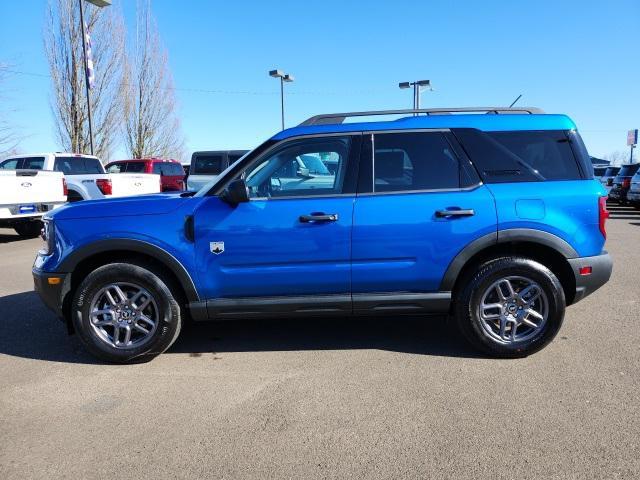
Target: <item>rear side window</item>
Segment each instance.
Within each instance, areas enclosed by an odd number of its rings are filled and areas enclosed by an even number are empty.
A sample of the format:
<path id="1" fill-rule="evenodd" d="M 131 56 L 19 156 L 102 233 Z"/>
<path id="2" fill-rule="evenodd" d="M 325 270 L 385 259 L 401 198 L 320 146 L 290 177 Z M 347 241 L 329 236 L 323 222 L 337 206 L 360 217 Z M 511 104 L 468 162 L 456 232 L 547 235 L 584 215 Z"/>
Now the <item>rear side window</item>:
<path id="1" fill-rule="evenodd" d="M 22 163 L 22 159 L 10 159 L 0 163 L 0 169 L 9 170 L 15 170 L 21 168 Z"/>
<path id="2" fill-rule="evenodd" d="M 77 157 L 56 157 L 54 164 L 54 171 L 59 171 L 67 175 L 76 175 L 99 174 L 103 173 L 103 170 L 99 160 L 91 158 Z"/>
<path id="3" fill-rule="evenodd" d="M 421 132 L 401 133 L 377 134 L 374 138 L 374 192 L 382 192 L 451 189 L 460 187 L 460 166 L 457 158 L 444 136 L 438 132 L 429 133 Z"/>
<path id="4" fill-rule="evenodd" d="M 491 183 L 525 182 L 559 180 L 574 180 L 583 179 L 568 138 L 564 131 L 516 131 L 484 132 L 473 129 L 460 129 L 455 132 L 480 174 L 484 182 Z"/>
<path id="5" fill-rule="evenodd" d="M 44 157 L 27 157 L 23 159 L 23 162 L 20 168 L 23 169 L 42 170 L 44 167 Z"/>
<path id="6" fill-rule="evenodd" d="M 228 157 L 229 163 L 230 165 L 234 163 L 241 158 L 244 154 L 229 154 Z"/>
<path id="7" fill-rule="evenodd" d="M 126 163 L 116 163 L 109 165 L 106 169 L 107 173 L 121 173 L 125 172 L 126 167 Z"/>
<path id="8" fill-rule="evenodd" d="M 197 156 L 194 163 L 193 167 L 192 174 L 202 174 L 217 175 L 222 172 L 223 168 L 223 154 L 203 154 Z"/>

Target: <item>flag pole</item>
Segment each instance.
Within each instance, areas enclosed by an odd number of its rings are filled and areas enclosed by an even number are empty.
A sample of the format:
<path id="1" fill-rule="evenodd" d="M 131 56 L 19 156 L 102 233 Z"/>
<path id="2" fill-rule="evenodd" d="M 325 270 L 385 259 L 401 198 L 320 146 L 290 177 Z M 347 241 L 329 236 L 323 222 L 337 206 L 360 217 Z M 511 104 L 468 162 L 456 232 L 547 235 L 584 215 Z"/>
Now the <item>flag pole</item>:
<path id="1" fill-rule="evenodd" d="M 94 147 L 92 127 L 91 105 L 90 100 L 90 86 L 88 65 L 87 56 L 87 33 L 84 19 L 83 0 L 79 0 L 80 15 L 80 19 L 82 34 L 82 41 L 85 77 L 85 83 L 87 103 L 87 110 L 89 131 L 90 147 L 91 155 L 94 155 Z M 76 152 L 80 154 L 85 152 Z"/>

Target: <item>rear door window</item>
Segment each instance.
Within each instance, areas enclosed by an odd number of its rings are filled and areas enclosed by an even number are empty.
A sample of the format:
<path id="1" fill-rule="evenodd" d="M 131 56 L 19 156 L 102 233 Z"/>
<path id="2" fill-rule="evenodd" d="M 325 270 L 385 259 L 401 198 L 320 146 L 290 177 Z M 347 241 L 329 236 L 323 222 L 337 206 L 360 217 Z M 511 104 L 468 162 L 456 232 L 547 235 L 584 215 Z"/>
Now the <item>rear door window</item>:
<path id="1" fill-rule="evenodd" d="M 25 157 L 20 167 L 21 169 L 42 170 L 44 167 L 44 157 Z"/>
<path id="2" fill-rule="evenodd" d="M 412 191 L 450 189 L 456 189 L 460 187 L 460 166 L 457 158 L 445 137 L 439 132 L 414 132 L 410 133 L 400 133 L 378 134 L 374 136 L 374 192 Z"/>
<path id="3" fill-rule="evenodd" d="M 191 174 L 200 174 L 217 175 L 221 173 L 224 168 L 224 154 L 201 154 L 196 157 Z"/>
<path id="4" fill-rule="evenodd" d="M 66 175 L 84 175 L 99 174 L 103 173 L 103 169 L 98 159 L 79 157 L 56 157 L 54 164 L 54 171 L 59 171 Z"/>
<path id="5" fill-rule="evenodd" d="M 583 178 L 568 138 L 564 131 L 510 131 L 484 132 L 473 129 L 459 129 L 455 132 L 483 179 L 487 183 L 501 183 L 564 180 L 577 180 Z"/>

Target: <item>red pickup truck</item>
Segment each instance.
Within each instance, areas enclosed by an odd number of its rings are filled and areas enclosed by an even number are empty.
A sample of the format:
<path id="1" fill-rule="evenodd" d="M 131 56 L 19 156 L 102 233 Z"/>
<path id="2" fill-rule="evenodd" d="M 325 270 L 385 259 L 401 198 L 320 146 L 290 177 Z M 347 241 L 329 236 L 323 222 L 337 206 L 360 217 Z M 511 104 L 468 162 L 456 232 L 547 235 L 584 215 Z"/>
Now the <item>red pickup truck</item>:
<path id="1" fill-rule="evenodd" d="M 185 173 L 180 162 L 168 159 L 147 158 L 145 159 L 139 159 L 119 160 L 107 164 L 105 168 L 108 173 L 140 173 L 159 174 L 161 177 L 161 192 L 174 191 L 181 191 L 185 189 Z"/>

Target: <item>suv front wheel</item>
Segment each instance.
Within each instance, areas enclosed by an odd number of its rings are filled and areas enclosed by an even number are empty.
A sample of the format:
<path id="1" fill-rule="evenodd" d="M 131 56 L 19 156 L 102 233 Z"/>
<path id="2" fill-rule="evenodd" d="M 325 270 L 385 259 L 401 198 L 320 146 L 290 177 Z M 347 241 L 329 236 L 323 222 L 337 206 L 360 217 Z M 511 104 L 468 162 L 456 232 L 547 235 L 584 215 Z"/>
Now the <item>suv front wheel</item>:
<path id="1" fill-rule="evenodd" d="M 539 350 L 552 341 L 562 325 L 565 309 L 565 298 L 563 289 L 558 279 L 548 268 L 533 260 L 519 257 L 504 257 L 491 260 L 481 265 L 478 269 L 466 276 L 455 298 L 454 311 L 458 327 L 470 343 L 487 354 L 498 357 L 524 357 Z"/>
<path id="2" fill-rule="evenodd" d="M 99 358 L 110 362 L 123 363 L 132 363 L 150 360 L 170 347 L 178 337 L 181 327 L 181 309 L 166 279 L 150 265 L 126 263 L 114 263 L 97 268 L 86 277 L 77 290 L 74 297 L 71 314 L 75 330 L 88 351 Z"/>

